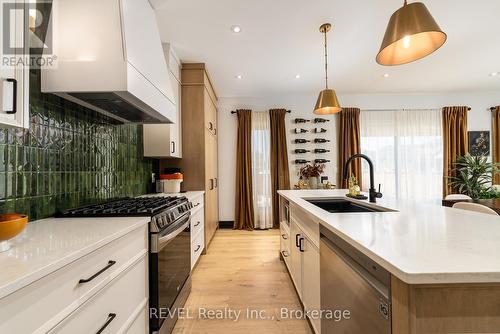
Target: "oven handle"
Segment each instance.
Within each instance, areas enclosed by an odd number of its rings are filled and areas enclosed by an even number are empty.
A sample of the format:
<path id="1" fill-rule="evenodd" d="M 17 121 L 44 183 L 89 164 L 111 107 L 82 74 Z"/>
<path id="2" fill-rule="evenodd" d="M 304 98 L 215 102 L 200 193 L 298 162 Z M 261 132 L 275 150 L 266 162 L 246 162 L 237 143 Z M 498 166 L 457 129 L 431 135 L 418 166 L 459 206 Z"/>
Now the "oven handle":
<path id="1" fill-rule="evenodd" d="M 165 247 L 168 243 L 182 232 L 189 226 L 190 226 L 190 219 L 188 218 L 185 223 L 184 223 L 178 228 L 172 232 L 164 236 L 157 238 L 156 247 L 153 247 L 152 250 L 153 254 L 158 252 Z"/>

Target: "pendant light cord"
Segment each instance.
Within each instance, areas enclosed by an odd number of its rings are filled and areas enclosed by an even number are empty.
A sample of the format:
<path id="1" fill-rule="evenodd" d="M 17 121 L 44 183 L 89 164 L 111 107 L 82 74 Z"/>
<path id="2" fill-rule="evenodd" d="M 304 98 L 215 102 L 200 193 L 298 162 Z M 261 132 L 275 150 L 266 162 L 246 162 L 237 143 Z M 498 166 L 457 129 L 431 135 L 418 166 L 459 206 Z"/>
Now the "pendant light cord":
<path id="1" fill-rule="evenodd" d="M 328 89 L 328 65 L 327 48 L 327 32 L 325 28 L 324 33 L 324 38 L 325 56 L 325 75 L 326 89 Z"/>

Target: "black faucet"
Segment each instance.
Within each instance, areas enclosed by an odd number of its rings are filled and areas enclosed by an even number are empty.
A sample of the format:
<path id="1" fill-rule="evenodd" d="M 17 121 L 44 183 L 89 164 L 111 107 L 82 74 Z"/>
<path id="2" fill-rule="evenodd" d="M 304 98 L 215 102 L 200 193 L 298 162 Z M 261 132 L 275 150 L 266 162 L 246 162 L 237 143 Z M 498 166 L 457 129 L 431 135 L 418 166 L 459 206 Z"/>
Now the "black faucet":
<path id="1" fill-rule="evenodd" d="M 378 191 L 375 190 L 374 185 L 374 173 L 373 164 L 370 158 L 367 156 L 363 154 L 355 154 L 348 158 L 345 164 L 344 171 L 344 179 L 347 180 L 348 178 L 348 169 L 350 162 L 356 158 L 362 158 L 364 159 L 369 163 L 370 177 L 369 202 L 376 203 L 376 198 L 382 198 L 382 194 L 380 190 L 381 185 L 379 183 L 379 187 Z"/>

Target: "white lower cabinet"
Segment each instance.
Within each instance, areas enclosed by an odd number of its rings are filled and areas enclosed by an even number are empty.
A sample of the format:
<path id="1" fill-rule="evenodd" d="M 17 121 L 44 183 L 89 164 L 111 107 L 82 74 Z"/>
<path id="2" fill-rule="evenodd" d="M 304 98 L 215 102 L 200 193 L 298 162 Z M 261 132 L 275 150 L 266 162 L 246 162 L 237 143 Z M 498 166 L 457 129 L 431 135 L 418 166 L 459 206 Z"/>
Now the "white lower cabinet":
<path id="1" fill-rule="evenodd" d="M 144 305 L 147 301 L 148 283 L 147 272 L 147 259 L 145 255 L 142 259 L 122 273 L 121 277 L 115 280 L 108 285 L 55 328 L 50 333 L 84 334 L 101 332 L 102 333 L 129 333 L 130 326 L 135 321 L 130 321 L 133 316 L 138 305 Z M 142 328 L 141 333 L 145 333 L 146 328 Z M 126 302 L 124 302 L 124 296 L 126 296 Z"/>
<path id="2" fill-rule="evenodd" d="M 0 333 L 33 333 L 37 334 L 48 333 L 97 333 L 101 327 L 109 321 L 108 327 L 101 333 L 149 333 L 148 306 L 148 225 L 144 225 L 77 259 L 71 263 L 53 271 L 40 279 L 22 288 L 0 300 Z"/>
<path id="3" fill-rule="evenodd" d="M 304 218 L 299 215 L 294 215 L 293 209 L 291 213 L 290 223 L 289 242 L 287 243 L 283 240 L 283 236 L 286 232 L 286 228 L 282 225 L 281 230 L 281 249 L 282 255 L 289 246 L 289 258 L 285 260 L 291 277 L 304 308 L 314 329 L 317 334 L 321 333 L 321 319 L 319 318 L 320 308 L 320 263 L 319 248 L 315 241 L 318 240 L 319 229 L 311 228 L 310 224 L 301 222 Z"/>
<path id="4" fill-rule="evenodd" d="M 204 227 L 205 223 L 204 208 L 204 196 L 202 193 L 201 195 L 194 197 L 188 199 L 193 203 L 193 207 L 191 210 L 191 269 L 193 269 L 200 257 L 204 249 L 205 241 L 205 232 Z"/>

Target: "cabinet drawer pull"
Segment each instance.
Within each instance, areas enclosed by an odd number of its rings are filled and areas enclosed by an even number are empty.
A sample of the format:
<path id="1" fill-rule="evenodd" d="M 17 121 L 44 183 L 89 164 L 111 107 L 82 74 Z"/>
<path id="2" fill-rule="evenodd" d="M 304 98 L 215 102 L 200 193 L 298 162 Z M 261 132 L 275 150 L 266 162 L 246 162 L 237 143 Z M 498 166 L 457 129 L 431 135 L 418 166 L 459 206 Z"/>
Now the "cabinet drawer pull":
<path id="1" fill-rule="evenodd" d="M 13 95 L 12 106 L 12 110 L 7 110 L 6 113 L 9 114 L 16 114 L 17 110 L 17 80 L 13 78 L 7 78 L 6 81 L 12 83 L 13 85 Z"/>
<path id="2" fill-rule="evenodd" d="M 296 247 L 300 247 L 299 244 L 299 240 L 300 234 L 296 234 Z"/>
<path id="3" fill-rule="evenodd" d="M 109 313 L 106 321 L 102 327 L 95 333 L 97 334 L 101 334 L 106 328 L 114 319 L 116 316 L 116 314 L 114 313 Z"/>
<path id="4" fill-rule="evenodd" d="M 284 251 L 280 252 L 282 253 L 282 256 L 286 258 L 287 256 L 288 258 L 288 252 Z"/>
<path id="5" fill-rule="evenodd" d="M 194 251 L 195 253 L 198 252 L 201 247 L 201 245 L 198 245 L 196 249 Z"/>
<path id="6" fill-rule="evenodd" d="M 218 186 L 218 179 L 216 178 L 214 178 L 214 187 L 217 188 Z"/>
<path id="7" fill-rule="evenodd" d="M 115 264 L 116 264 L 116 261 L 110 260 L 106 266 L 96 273 L 90 277 L 86 279 L 81 279 L 79 280 L 79 284 L 87 283 L 91 281 L 107 270 Z"/>
<path id="8" fill-rule="evenodd" d="M 209 122 L 209 130 L 213 130 L 214 126 L 213 128 L 213 123 L 211 122 Z"/>
<path id="9" fill-rule="evenodd" d="M 195 227 L 199 226 L 201 223 L 199 220 L 194 226 Z"/>
<path id="10" fill-rule="evenodd" d="M 173 141 L 171 142 L 172 146 L 172 151 L 171 152 L 172 154 L 175 153 L 175 142 Z"/>
<path id="11" fill-rule="evenodd" d="M 300 252 L 304 252 L 303 245 L 304 238 L 301 237 L 299 240 L 299 247 L 298 245 Z"/>
<path id="12" fill-rule="evenodd" d="M 210 179 L 210 189 L 208 190 L 213 190 L 214 188 L 214 179 Z"/>
<path id="13" fill-rule="evenodd" d="M 282 234 L 282 238 L 285 240 L 288 240 L 288 236 L 286 234 Z"/>

